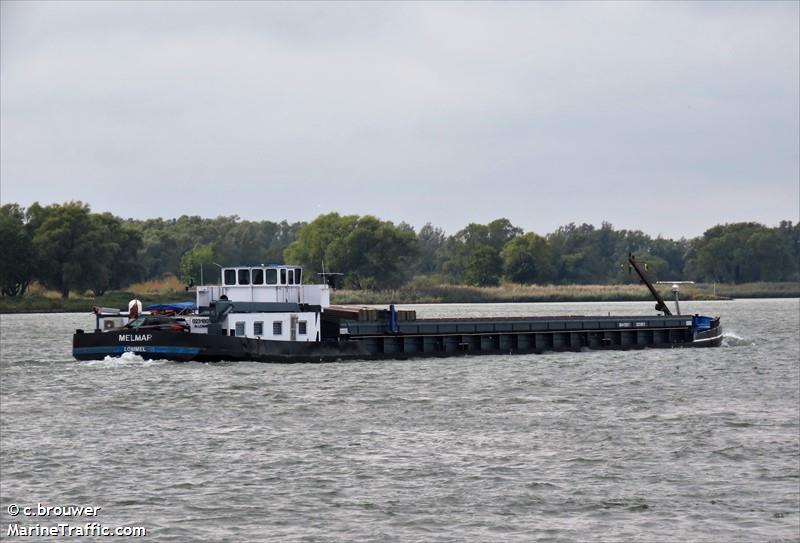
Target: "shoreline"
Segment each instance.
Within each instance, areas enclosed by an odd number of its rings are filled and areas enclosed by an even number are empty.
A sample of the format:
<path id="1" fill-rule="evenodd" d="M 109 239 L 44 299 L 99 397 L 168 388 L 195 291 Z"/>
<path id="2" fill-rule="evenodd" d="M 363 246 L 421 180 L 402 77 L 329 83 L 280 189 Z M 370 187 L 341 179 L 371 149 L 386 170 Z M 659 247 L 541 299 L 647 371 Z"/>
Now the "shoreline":
<path id="1" fill-rule="evenodd" d="M 351 296 L 347 293 L 333 293 L 331 303 L 335 305 L 385 305 L 392 304 L 401 305 L 424 304 L 458 304 L 547 303 L 638 302 L 648 302 L 653 300 L 648 293 L 633 296 L 599 295 L 567 296 L 547 296 L 481 297 L 477 299 L 471 296 L 459 297 L 446 297 L 449 299 L 431 299 L 426 296 L 412 296 L 408 298 L 392 296 L 387 293 L 363 293 L 359 296 Z M 70 299 L 67 304 L 61 305 L 59 300 L 50 300 L 50 307 L 36 307 L 37 304 L 20 304 L 16 307 L 9 307 L 0 298 L 0 315 L 68 313 L 75 314 L 84 313 L 91 314 L 91 306 L 100 305 L 107 307 L 117 307 L 122 310 L 128 305 L 100 303 L 95 299 Z M 738 296 L 712 296 L 696 295 L 682 296 L 680 301 L 734 301 L 738 299 L 783 299 L 800 298 L 800 292 L 781 292 L 758 293 L 750 295 L 746 293 Z M 181 297 L 165 295 L 162 300 L 171 300 Z M 142 301 L 143 305 L 160 302 L 155 300 Z M 668 304 L 673 301 L 664 296 Z M 80 303 L 84 307 L 77 307 Z"/>

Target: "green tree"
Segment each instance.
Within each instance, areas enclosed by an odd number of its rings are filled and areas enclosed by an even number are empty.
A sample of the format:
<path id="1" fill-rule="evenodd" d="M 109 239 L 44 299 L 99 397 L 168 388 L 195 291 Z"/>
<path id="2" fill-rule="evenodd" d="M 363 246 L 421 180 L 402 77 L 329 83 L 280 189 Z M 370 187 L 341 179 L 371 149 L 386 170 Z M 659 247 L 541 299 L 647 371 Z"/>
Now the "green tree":
<path id="1" fill-rule="evenodd" d="M 168 273 L 177 274 L 179 270 L 181 256 L 187 249 L 182 249 L 170 231 L 163 219 L 154 219 L 135 224 L 142 238 L 143 246 L 139 254 L 140 262 L 143 269 L 144 278 L 159 278 Z"/>
<path id="2" fill-rule="evenodd" d="M 267 221 L 255 222 L 243 221 L 231 225 L 220 239 L 216 246 L 219 258 L 227 263 L 239 265 L 250 264 L 254 265 L 276 263 L 284 263 L 283 254 L 285 249 L 294 239 L 302 223 L 290 224 L 285 221 L 278 223 Z"/>
<path id="3" fill-rule="evenodd" d="M 683 255 L 687 247 L 672 242 L 668 243 L 661 238 L 656 242 L 649 236 L 638 230 L 615 230 L 611 224 L 604 221 L 599 229 L 590 224 L 575 225 L 574 223 L 561 227 L 546 237 L 551 247 L 556 280 L 562 283 L 599 284 L 630 280 L 627 270 L 627 255 L 633 253 L 652 262 L 651 270 L 678 278 L 682 277 Z M 674 270 L 669 270 L 670 265 L 674 265 Z"/>
<path id="4" fill-rule="evenodd" d="M 499 218 L 485 225 L 474 223 L 470 223 L 463 229 L 456 233 L 453 237 L 457 242 L 467 244 L 465 245 L 480 244 L 489 246 L 498 251 L 511 239 L 522 234 L 523 230 L 512 225 L 508 219 L 504 218 Z"/>
<path id="5" fill-rule="evenodd" d="M 140 255 L 143 248 L 142 232 L 132 226 L 129 221 L 123 221 L 118 219 L 112 223 L 111 231 L 118 249 L 110 264 L 111 274 L 110 288 L 118 290 L 144 278 L 144 267 L 140 261 Z"/>
<path id="6" fill-rule="evenodd" d="M 553 280 L 554 270 L 551 251 L 546 239 L 531 232 L 514 238 L 507 242 L 500 253 L 503 263 L 503 271 L 505 276 L 512 281 L 525 284 L 549 282 Z"/>
<path id="7" fill-rule="evenodd" d="M 479 244 L 471 247 L 467 253 L 465 258 L 463 279 L 466 284 L 477 286 L 493 286 L 499 284 L 502 267 L 502 262 L 497 250 L 493 247 L 483 244 Z"/>
<path id="8" fill-rule="evenodd" d="M 10 296 L 23 295 L 33 278 L 34 270 L 34 256 L 31 244 L 31 230 L 26 222 L 25 210 L 16 204 L 7 204 L 0 207 L 0 293 L 4 296 Z"/>
<path id="9" fill-rule="evenodd" d="M 686 256 L 689 251 L 689 241 L 684 238 L 677 240 L 673 240 L 659 236 L 653 240 L 652 239 L 650 253 L 654 256 L 658 257 L 663 260 L 664 266 L 659 277 L 662 280 L 682 280 L 686 277 L 684 268 Z"/>
<path id="10" fill-rule="evenodd" d="M 47 287 L 57 290 L 66 299 L 72 289 L 87 287 L 88 277 L 96 264 L 92 261 L 97 255 L 97 241 L 103 241 L 91 221 L 89 206 L 80 202 L 70 202 L 62 205 L 56 204 L 44 207 L 35 202 L 28 210 L 30 221 L 36 227 L 32 242 L 37 262 L 37 278 Z"/>
<path id="11" fill-rule="evenodd" d="M 239 216 L 223 216 L 212 219 L 184 215 L 176 219 L 154 219 L 138 222 L 132 221 L 132 225 L 141 232 L 143 245 L 139 257 L 146 278 L 157 278 L 167 274 L 179 276 L 181 272 L 180 263 L 183 255 L 197 245 L 214 243 L 219 247 L 225 245 L 225 237 L 239 222 Z M 240 251 L 238 246 L 230 244 L 230 260 L 225 261 L 235 265 L 245 263 L 239 261 Z M 220 254 L 220 259 L 226 259 L 227 254 Z"/>
<path id="12" fill-rule="evenodd" d="M 213 243 L 209 243 L 195 246 L 184 254 L 181 259 L 181 278 L 187 283 L 191 281 L 199 284 L 201 280 L 206 283 L 210 283 L 213 277 L 217 275 L 218 269 L 215 263 L 217 258 Z"/>
<path id="13" fill-rule="evenodd" d="M 442 271 L 453 280 L 465 282 L 469 284 L 496 284 L 502 272 L 502 261 L 500 257 L 500 251 L 507 242 L 522 233 L 521 229 L 512 225 L 508 219 L 502 218 L 493 221 L 486 225 L 471 223 L 446 240 L 440 250 L 442 265 Z M 496 269 L 490 274 L 477 271 L 492 263 L 496 265 Z M 494 251 L 494 255 L 489 259 L 486 247 Z"/>
<path id="14" fill-rule="evenodd" d="M 785 272 L 784 280 L 795 281 L 800 281 L 800 223 L 792 225 L 792 221 L 781 221 L 776 229 L 782 240 L 790 257 L 790 261 Z"/>
<path id="15" fill-rule="evenodd" d="M 755 231 L 748 236 L 742 251 L 741 257 L 743 261 L 740 266 L 740 279 L 745 282 L 760 281 L 780 281 L 791 280 L 796 274 L 797 262 L 792 253 L 792 247 L 786 238 L 782 236 L 778 229 L 766 229 Z"/>
<path id="16" fill-rule="evenodd" d="M 506 243 L 514 238 L 523 234 L 524 232 L 521 228 L 514 226 L 507 218 L 501 218 L 493 221 L 486 225 L 488 236 L 486 243 L 498 251 L 502 249 Z"/>
<path id="17" fill-rule="evenodd" d="M 749 222 L 718 225 L 706 230 L 701 237 L 693 240 L 690 254 L 687 259 L 687 268 L 694 279 L 704 281 L 730 282 L 737 283 L 750 281 L 767 280 L 765 276 L 782 279 L 787 276 L 787 267 L 791 258 L 790 246 L 779 243 L 781 236 L 770 236 L 770 229 L 758 223 Z"/>
<path id="18" fill-rule="evenodd" d="M 416 255 L 416 239 L 413 230 L 370 216 L 340 216 L 334 212 L 319 217 L 299 230 L 295 241 L 284 251 L 285 261 L 303 265 L 307 275 L 322 271 L 323 261 L 326 271 L 339 271 L 345 273 L 345 285 L 355 289 L 376 288 L 395 288 L 404 282 L 410 273 L 413 259 Z"/>
<path id="19" fill-rule="evenodd" d="M 557 280 L 562 283 L 576 283 L 580 284 L 597 283 L 603 283 L 609 270 L 609 263 L 602 253 L 602 249 L 597 244 L 597 231 L 593 225 L 587 224 L 577 225 L 571 223 L 568 225 L 560 227 L 557 231 L 547 236 L 547 240 L 552 248 Z"/>
<path id="20" fill-rule="evenodd" d="M 83 266 L 83 279 L 77 284 L 90 288 L 96 295 L 101 296 L 110 288 L 118 289 L 141 278 L 142 268 L 138 260 L 138 252 L 141 248 L 141 234 L 127 225 L 122 220 L 108 213 L 90 215 L 91 230 L 87 235 L 92 244 L 92 255 Z"/>
<path id="21" fill-rule="evenodd" d="M 421 274 L 427 274 L 440 271 L 440 252 L 445 242 L 446 237 L 442 229 L 434 226 L 429 222 L 424 225 L 416 236 L 417 240 L 418 256 L 416 271 Z"/>
<path id="22" fill-rule="evenodd" d="M 349 270 L 345 278 L 353 288 L 397 288 L 411 275 L 413 259 L 416 255 L 416 237 L 414 232 L 396 225 L 389 221 L 382 221 L 372 216 L 366 215 L 359 219 L 352 230 L 343 241 L 344 269 Z"/>
<path id="23" fill-rule="evenodd" d="M 354 229 L 359 217 L 355 215 L 342 216 L 337 213 L 330 213 L 318 216 L 315 220 L 301 228 L 297 234 L 297 238 L 284 250 L 284 260 L 289 263 L 302 265 L 305 269 L 305 276 L 309 277 L 322 271 L 323 265 L 326 271 L 337 271 L 344 272 L 342 257 L 343 253 L 342 240 Z"/>

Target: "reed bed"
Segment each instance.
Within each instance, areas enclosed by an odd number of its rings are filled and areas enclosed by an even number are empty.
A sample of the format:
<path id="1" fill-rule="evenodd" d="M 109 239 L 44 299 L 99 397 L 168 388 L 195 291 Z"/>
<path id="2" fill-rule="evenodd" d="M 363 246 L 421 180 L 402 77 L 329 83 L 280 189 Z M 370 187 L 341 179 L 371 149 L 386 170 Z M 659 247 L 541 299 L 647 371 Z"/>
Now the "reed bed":
<path id="1" fill-rule="evenodd" d="M 494 287 L 477 287 L 462 285 L 412 285 L 394 290 L 372 291 L 336 290 L 333 295 L 335 303 L 459 303 L 516 302 L 588 301 L 647 300 L 650 296 L 644 286 L 630 285 L 524 285 L 507 283 Z"/>
<path id="2" fill-rule="evenodd" d="M 526 285 L 506 283 L 493 287 L 477 287 L 462 285 L 434 284 L 423 282 L 413 282 L 399 289 L 378 291 L 364 290 L 359 291 L 342 289 L 333 291 L 333 303 L 345 304 L 430 303 L 477 303 L 611 301 L 636 301 L 653 299 L 646 287 L 640 284 L 593 285 Z M 725 284 L 681 285 L 681 300 L 704 300 L 763 297 L 800 297 L 800 282 L 786 283 L 756 283 L 735 285 Z M 657 285 L 657 289 L 666 300 L 672 300 L 670 285 Z"/>
<path id="3" fill-rule="evenodd" d="M 401 288 L 388 290 L 334 290 L 331 297 L 334 304 L 447 303 L 569 302 L 588 301 L 630 301 L 651 300 L 650 294 L 643 284 L 594 285 L 526 285 L 506 283 L 493 287 L 478 287 L 440 283 L 429 278 L 417 278 Z M 93 305 L 126 309 L 129 299 L 138 298 L 146 305 L 171 301 L 192 300 L 193 295 L 185 291 L 183 283 L 173 275 L 160 279 L 133 284 L 123 291 L 111 291 L 97 298 L 91 291 L 80 293 L 74 292 L 64 301 L 57 292 L 48 290 L 37 283 L 32 284 L 24 296 L 0 297 L 0 313 L 26 312 L 89 311 Z M 767 282 L 739 284 L 707 284 L 685 285 L 681 286 L 681 300 L 710 300 L 714 299 L 800 297 L 800 282 L 765 283 Z M 657 285 L 658 290 L 668 302 L 672 298 L 669 285 Z"/>
<path id="4" fill-rule="evenodd" d="M 154 279 L 133 284 L 127 287 L 127 291 L 138 294 L 161 295 L 178 293 L 184 291 L 185 284 L 174 275 L 169 274 L 159 279 Z"/>

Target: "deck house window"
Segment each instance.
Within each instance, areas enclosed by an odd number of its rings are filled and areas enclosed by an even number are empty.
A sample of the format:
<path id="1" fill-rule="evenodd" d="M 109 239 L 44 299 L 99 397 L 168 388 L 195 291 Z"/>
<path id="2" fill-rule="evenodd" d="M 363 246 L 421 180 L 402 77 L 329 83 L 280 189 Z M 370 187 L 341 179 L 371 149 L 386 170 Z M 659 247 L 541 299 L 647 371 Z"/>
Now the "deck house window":
<path id="1" fill-rule="evenodd" d="M 238 285 L 250 285 L 250 269 L 238 269 Z"/>
<path id="2" fill-rule="evenodd" d="M 284 268 L 280 269 L 280 284 L 282 285 L 286 285 L 287 283 L 287 275 L 286 271 L 288 271 Z"/>
<path id="3" fill-rule="evenodd" d="M 262 285 L 264 278 L 264 269 L 257 268 L 252 270 L 252 274 L 251 277 L 253 285 Z"/>
<path id="4" fill-rule="evenodd" d="M 236 271 L 232 269 L 225 269 L 224 272 L 224 285 L 236 285 Z"/>
<path id="5" fill-rule="evenodd" d="M 282 321 L 274 321 L 273 324 L 273 335 L 279 336 L 282 335 Z"/>
<path id="6" fill-rule="evenodd" d="M 257 321 L 259 322 L 254 322 L 254 335 L 257 336 L 262 336 L 263 334 L 263 324 L 265 324 L 261 321 Z"/>
<path id="7" fill-rule="evenodd" d="M 278 280 L 277 269 L 271 268 L 266 270 L 266 285 L 273 285 L 277 284 Z"/>
<path id="8" fill-rule="evenodd" d="M 287 269 L 288 275 L 287 284 L 294 284 L 294 273 L 293 269 L 289 269 L 288 271 Z"/>
<path id="9" fill-rule="evenodd" d="M 307 321 L 299 321 L 298 326 L 298 334 L 301 335 L 306 335 L 307 333 Z"/>
<path id="10" fill-rule="evenodd" d="M 295 268 L 295 283 L 299 285 L 300 283 L 301 285 L 302 272 L 302 268 Z"/>
<path id="11" fill-rule="evenodd" d="M 241 321 L 237 321 L 235 327 L 236 325 L 236 336 L 244 336 L 246 335 L 245 328 L 245 322 Z"/>

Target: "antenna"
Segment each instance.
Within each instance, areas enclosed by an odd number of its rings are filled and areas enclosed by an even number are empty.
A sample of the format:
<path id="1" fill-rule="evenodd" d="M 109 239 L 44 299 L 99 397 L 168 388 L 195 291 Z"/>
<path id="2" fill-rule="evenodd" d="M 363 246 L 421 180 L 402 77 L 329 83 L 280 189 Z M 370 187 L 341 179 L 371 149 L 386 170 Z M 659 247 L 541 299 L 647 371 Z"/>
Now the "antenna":
<path id="1" fill-rule="evenodd" d="M 317 274 L 323 279 L 323 284 L 327 284 L 330 288 L 335 289 L 337 277 L 343 276 L 343 273 L 331 272 L 325 272 L 324 259 L 322 261 L 322 272 Z"/>
<path id="2" fill-rule="evenodd" d="M 695 281 L 657 281 L 656 284 L 672 284 L 671 290 L 673 294 L 676 310 L 676 314 L 679 315 L 681 314 L 679 304 L 679 285 L 686 284 L 695 284 Z"/>

